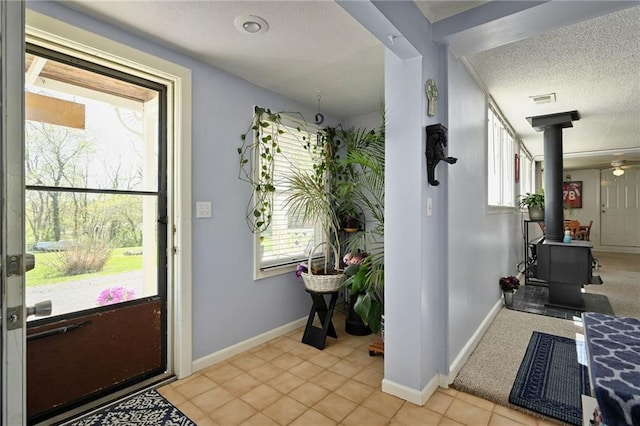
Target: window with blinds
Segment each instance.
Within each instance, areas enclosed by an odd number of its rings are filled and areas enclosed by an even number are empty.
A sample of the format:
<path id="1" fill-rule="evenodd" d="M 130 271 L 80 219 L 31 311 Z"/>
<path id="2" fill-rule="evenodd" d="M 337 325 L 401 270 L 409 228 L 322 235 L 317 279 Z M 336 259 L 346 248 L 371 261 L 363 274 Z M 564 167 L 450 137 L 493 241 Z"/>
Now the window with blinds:
<path id="1" fill-rule="evenodd" d="M 262 271 L 274 270 L 297 264 L 308 259 L 309 252 L 324 239 L 321 223 L 306 223 L 301 218 L 289 213 L 284 203 L 288 196 L 287 178 L 291 176 L 294 170 L 312 173 L 319 158 L 314 158 L 316 149 L 308 149 L 308 145 L 317 147 L 320 136 L 310 132 L 318 130 L 305 125 L 306 129 L 301 129 L 293 123 L 289 125 L 279 127 L 280 132 L 271 133 L 272 137 L 276 138 L 281 152 L 274 156 L 274 176 L 275 190 L 272 201 L 273 209 L 272 222 L 268 229 L 264 232 L 256 234 L 256 243 L 258 248 L 257 263 L 257 270 Z M 258 169 L 263 168 L 260 163 Z"/>
<path id="2" fill-rule="evenodd" d="M 487 198 L 489 206 L 506 207 L 512 207 L 515 205 L 514 196 L 514 176 L 515 172 L 514 165 L 516 143 L 512 132 L 490 106 L 488 109 L 488 174 Z"/>

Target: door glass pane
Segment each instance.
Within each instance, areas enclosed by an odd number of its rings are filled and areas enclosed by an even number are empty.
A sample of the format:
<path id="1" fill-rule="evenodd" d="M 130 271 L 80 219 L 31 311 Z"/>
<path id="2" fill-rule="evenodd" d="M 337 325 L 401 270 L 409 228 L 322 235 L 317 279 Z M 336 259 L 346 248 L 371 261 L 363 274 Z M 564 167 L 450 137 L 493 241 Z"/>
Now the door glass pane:
<path id="1" fill-rule="evenodd" d="M 52 186 L 131 190 L 157 191 L 157 170 L 158 92 L 150 89 L 30 54 L 26 54 L 26 101 L 26 184 Z"/>
<path id="2" fill-rule="evenodd" d="M 52 300 L 53 315 L 59 315 L 140 298 L 158 294 L 157 275 L 157 213 L 156 197 L 125 194 L 95 194 L 30 190 L 26 192 L 27 249 L 35 254 L 36 268 L 26 273 L 26 304 L 30 305 L 43 300 Z"/>
<path id="3" fill-rule="evenodd" d="M 27 250 L 35 254 L 36 268 L 26 274 L 26 298 L 28 306 L 44 300 L 52 300 L 53 315 L 61 315 L 150 296 L 158 295 L 158 240 L 159 98 L 159 91 L 103 74 L 100 67 L 92 65 L 93 71 L 52 59 L 43 54 L 27 53 L 25 59 L 25 182 L 25 241 Z"/>

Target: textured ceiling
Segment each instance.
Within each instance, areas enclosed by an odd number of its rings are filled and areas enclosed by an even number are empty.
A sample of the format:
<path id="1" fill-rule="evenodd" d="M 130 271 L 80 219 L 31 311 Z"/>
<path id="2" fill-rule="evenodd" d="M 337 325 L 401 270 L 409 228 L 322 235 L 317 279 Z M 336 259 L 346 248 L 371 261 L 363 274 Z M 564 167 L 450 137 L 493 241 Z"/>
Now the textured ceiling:
<path id="1" fill-rule="evenodd" d="M 150 38 L 260 86 L 317 109 L 319 92 L 321 111 L 342 118 L 346 118 L 377 111 L 384 94 L 383 63 L 383 45 L 333 1 L 127 1 L 74 0 L 63 2 L 68 6 L 132 32 Z M 268 22 L 269 30 L 262 34 L 249 34 L 234 27 L 236 17 L 255 14 Z"/>
<path id="2" fill-rule="evenodd" d="M 332 0 L 280 1 L 172 1 L 142 0 L 130 1 L 73 0 L 63 2 L 70 7 L 166 45 L 253 83 L 315 108 L 320 94 L 320 110 L 342 119 L 377 111 L 383 96 L 383 46 L 338 4 Z M 565 158 L 565 167 L 606 167 L 613 157 L 640 162 L 640 6 L 492 49 L 465 58 L 479 80 L 495 100 L 531 152 L 536 155 L 542 155 L 542 134 L 533 132 L 525 117 L 577 109 L 583 118 L 563 132 L 565 152 L 588 153 L 581 159 Z M 436 22 L 483 4 L 487 1 L 441 1 L 419 0 L 415 2 L 429 21 Z M 240 15 L 259 15 L 269 23 L 269 31 L 260 35 L 252 35 L 238 31 L 233 22 Z M 555 104 L 533 105 L 528 97 L 551 92 L 558 94 Z"/>
<path id="3" fill-rule="evenodd" d="M 542 135 L 531 128 L 525 117 L 574 110 L 579 110 L 582 119 L 574 123 L 574 127 L 563 131 L 563 148 L 565 153 L 589 152 L 616 149 L 626 153 L 627 160 L 640 160 L 640 6 L 618 12 L 476 54 L 467 59 L 520 137 L 533 155 L 542 155 Z M 557 102 L 535 105 L 528 96 L 555 93 Z M 588 161 L 608 163 L 607 159 L 595 160 L 599 157 L 592 152 Z"/>

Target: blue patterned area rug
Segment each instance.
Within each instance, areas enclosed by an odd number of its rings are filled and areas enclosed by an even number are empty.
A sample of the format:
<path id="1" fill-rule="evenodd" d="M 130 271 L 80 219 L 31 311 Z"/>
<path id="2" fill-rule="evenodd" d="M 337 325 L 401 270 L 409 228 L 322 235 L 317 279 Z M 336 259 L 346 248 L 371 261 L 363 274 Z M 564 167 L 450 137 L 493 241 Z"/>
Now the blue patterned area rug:
<path id="1" fill-rule="evenodd" d="M 509 396 L 509 402 L 522 407 L 574 425 L 582 425 L 581 393 L 589 395 L 588 371 L 586 367 L 578 363 L 577 358 L 575 340 L 567 338 L 534 331 Z"/>
<path id="2" fill-rule="evenodd" d="M 135 395 L 122 401 L 85 416 L 80 419 L 67 423 L 67 426 L 164 426 L 196 426 L 196 423 L 192 421 L 177 408 L 155 390 L 150 390 L 143 393 Z"/>

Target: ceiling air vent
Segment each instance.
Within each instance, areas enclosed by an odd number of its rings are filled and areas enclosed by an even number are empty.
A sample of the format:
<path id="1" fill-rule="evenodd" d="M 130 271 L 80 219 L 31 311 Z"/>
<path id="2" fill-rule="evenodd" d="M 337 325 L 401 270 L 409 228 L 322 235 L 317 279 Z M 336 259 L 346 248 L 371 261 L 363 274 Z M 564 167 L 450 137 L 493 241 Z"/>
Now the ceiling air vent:
<path id="1" fill-rule="evenodd" d="M 528 97 L 534 102 L 532 103 L 537 104 L 552 103 L 556 101 L 556 94 L 554 93 L 550 93 L 546 94 L 532 96 Z"/>

